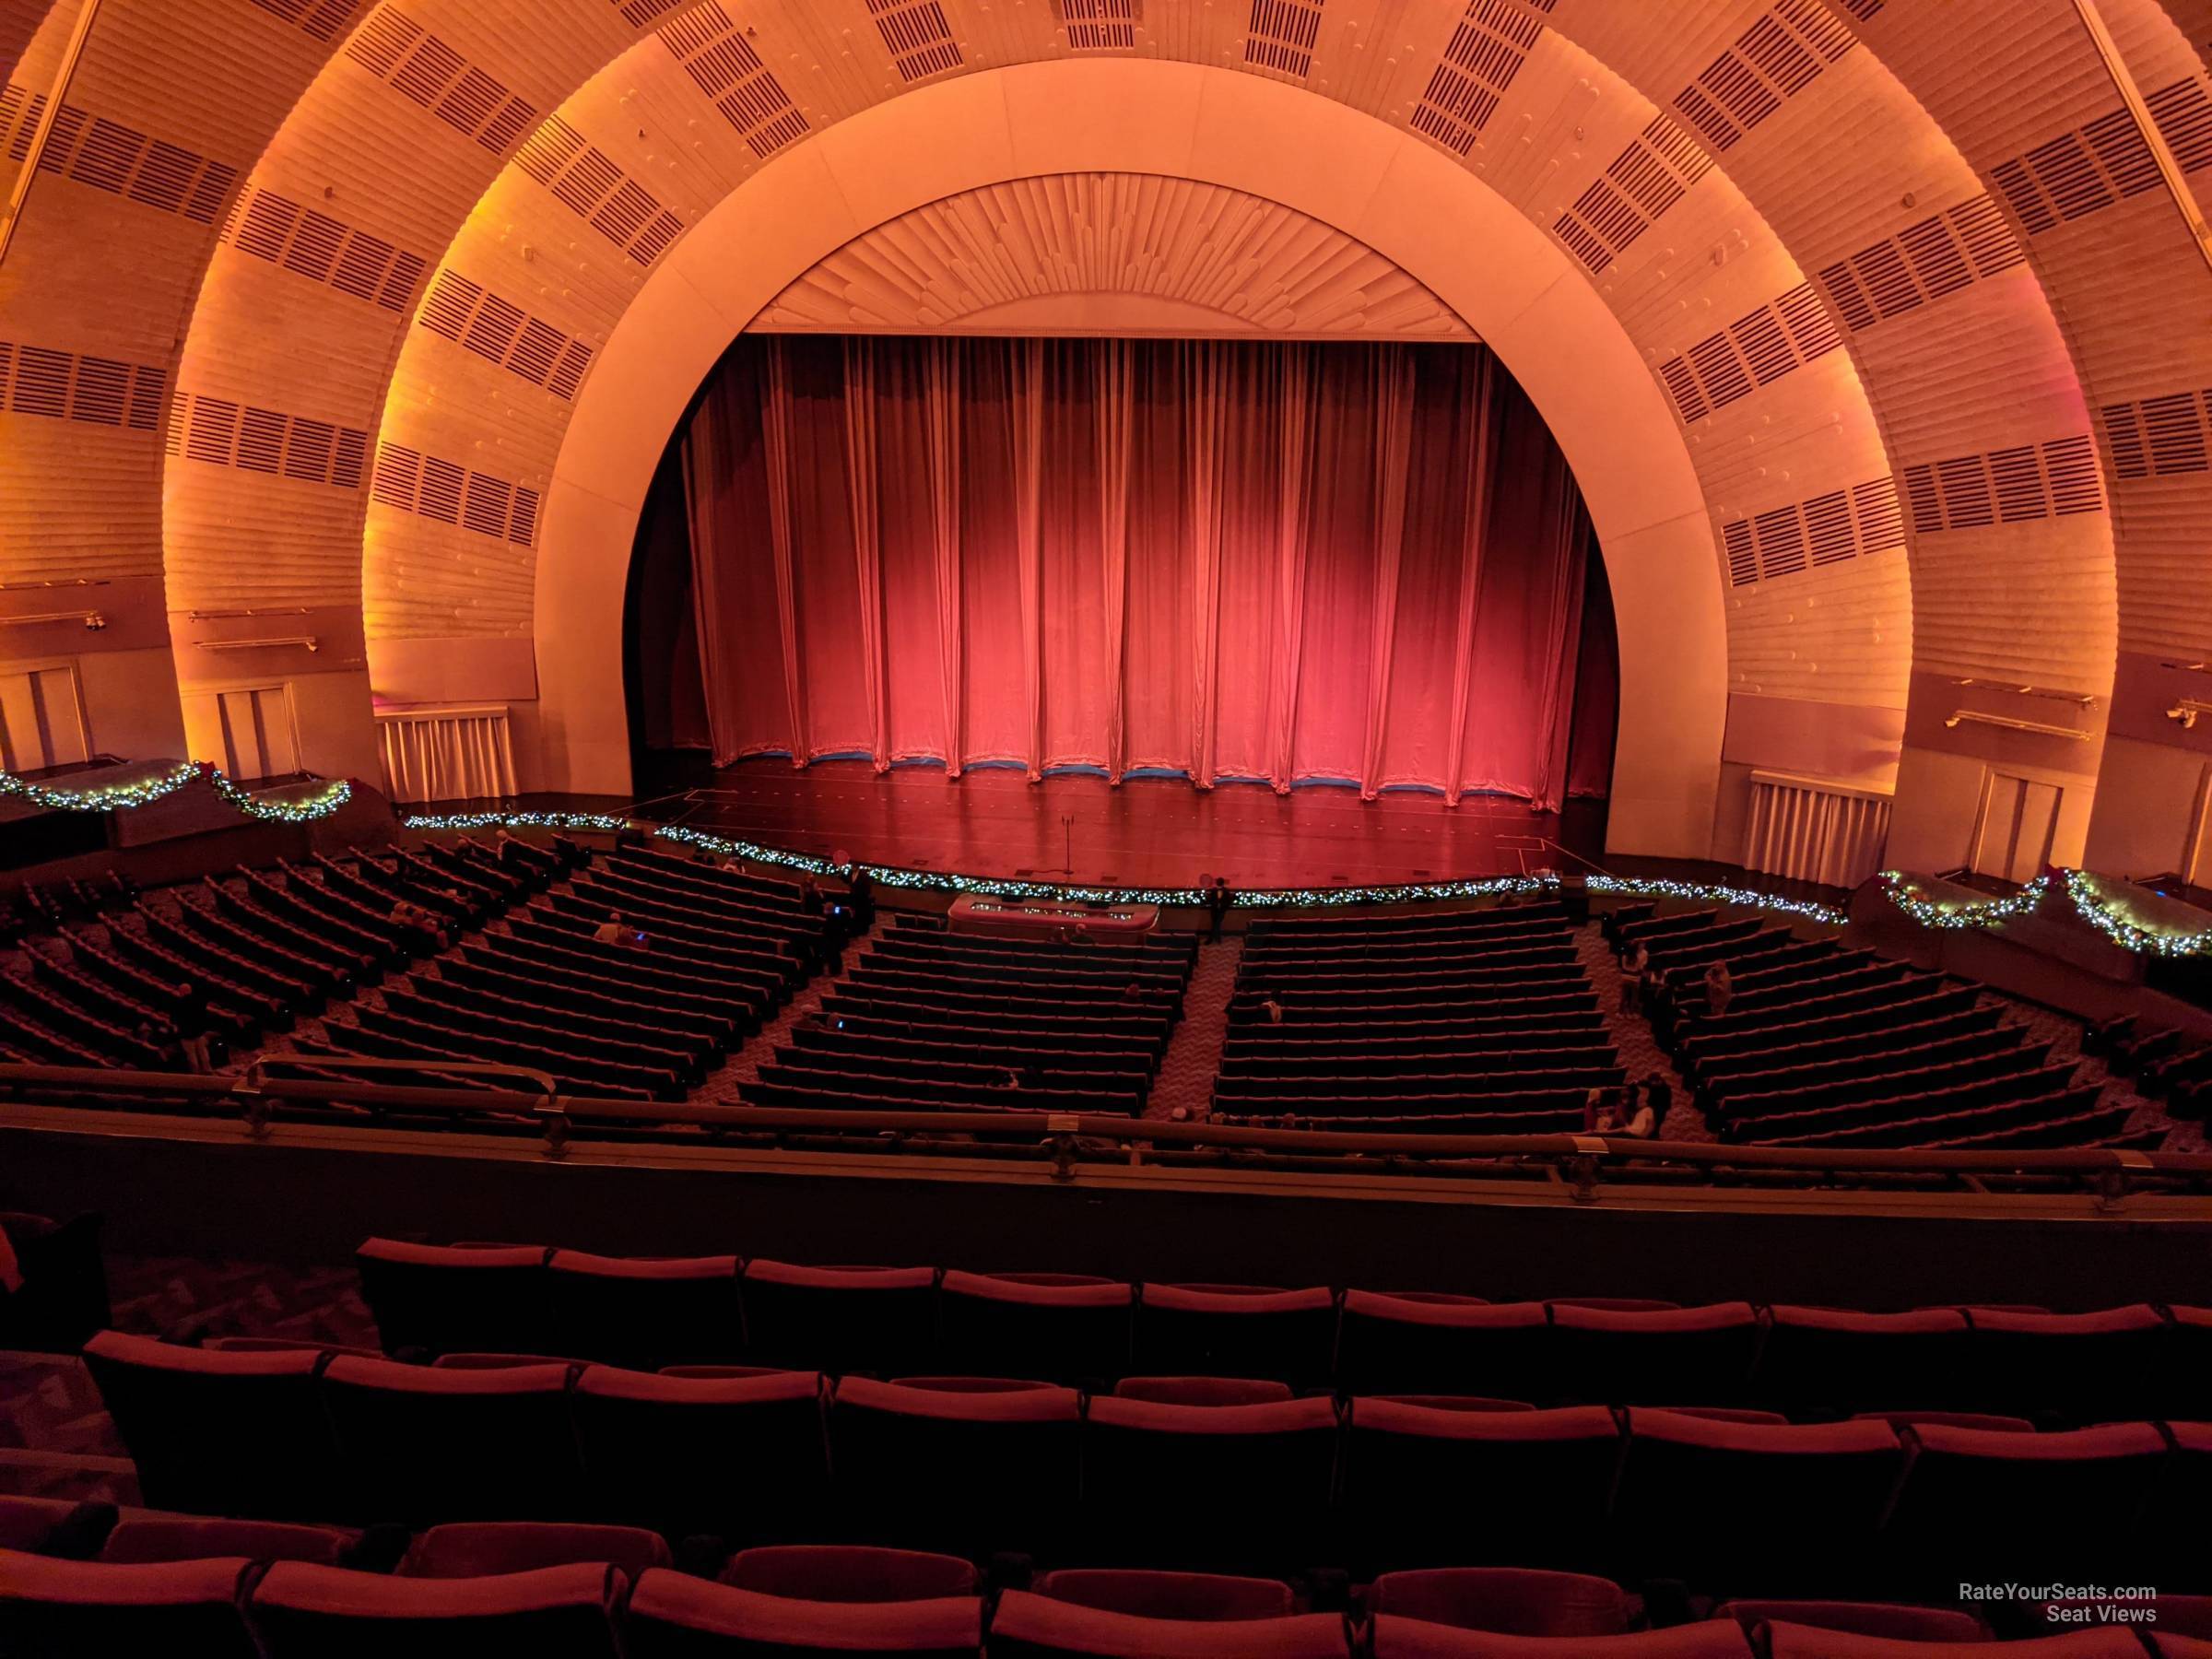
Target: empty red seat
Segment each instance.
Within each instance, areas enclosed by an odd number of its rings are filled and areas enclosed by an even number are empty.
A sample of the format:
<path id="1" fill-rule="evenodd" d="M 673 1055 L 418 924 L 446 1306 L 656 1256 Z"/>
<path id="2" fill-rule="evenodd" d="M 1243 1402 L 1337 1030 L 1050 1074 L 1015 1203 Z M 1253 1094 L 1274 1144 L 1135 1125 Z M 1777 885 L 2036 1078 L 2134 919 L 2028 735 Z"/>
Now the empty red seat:
<path id="1" fill-rule="evenodd" d="M 1551 1303 L 1551 1350 L 1557 1400 L 1568 1404 L 1684 1405 L 1724 1406 L 1744 1403 L 1761 1334 L 1760 1323 L 1748 1302 L 1731 1302 L 1679 1309 L 1620 1310 L 1567 1303 Z"/>
<path id="2" fill-rule="evenodd" d="M 1710 1620 L 1628 1634 L 1571 1638 L 1514 1635 L 1467 1630 L 1398 1616 L 1382 1615 L 1372 1619 L 1369 1647 L 1373 1659 L 1752 1659 L 1753 1649 L 1740 1628 L 1728 1621 Z"/>
<path id="3" fill-rule="evenodd" d="M 0 1495 L 0 1548 L 87 1559 L 101 1551 L 103 1542 L 116 1524 L 115 1506 L 102 1502 L 79 1502 L 41 1497 Z"/>
<path id="4" fill-rule="evenodd" d="M 938 1333 L 940 1362 L 977 1374 L 1022 1375 L 1069 1384 L 1109 1381 L 1128 1370 L 1134 1289 L 1130 1284 L 1077 1276 L 1040 1274 L 990 1275 L 948 1270 L 939 1286 Z"/>
<path id="5" fill-rule="evenodd" d="M 1181 1405 L 1213 1406 L 1265 1404 L 1292 1398 L 1292 1391 L 1288 1383 L 1256 1377 L 1124 1377 L 1112 1391 L 1117 1397 Z"/>
<path id="6" fill-rule="evenodd" d="M 931 1268 L 810 1267 L 763 1260 L 747 1262 L 739 1281 L 749 1359 L 754 1362 L 815 1370 L 840 1375 L 852 1372 L 885 1376 L 926 1371 L 933 1347 L 935 1271 Z"/>
<path id="7" fill-rule="evenodd" d="M 828 1513 L 829 1471 L 818 1373 L 784 1371 L 729 1379 L 674 1377 L 594 1366 L 582 1371 L 569 1404 L 590 1498 L 589 1513 L 678 1535 L 707 1531 L 739 1543 L 805 1535 Z"/>
<path id="8" fill-rule="evenodd" d="M 342 1356 L 331 1362 L 323 1378 L 324 1397 L 344 1462 L 347 1518 L 413 1524 L 492 1516 L 564 1520 L 582 1511 L 585 1496 L 566 1400 L 571 1368 L 545 1364 L 459 1371 Z"/>
<path id="9" fill-rule="evenodd" d="M 436 1580 L 395 1577 L 285 1561 L 270 1569 L 253 1591 L 249 1611 L 271 1659 L 476 1659 L 493 1653 L 527 1654 L 535 1659 L 619 1659 L 613 1616 L 628 1582 L 618 1569 L 603 1564 L 582 1563 L 476 1578 Z"/>
<path id="10" fill-rule="evenodd" d="M 644 1371 L 668 1364 L 731 1361 L 743 1354 L 743 1330 L 736 1287 L 737 1259 L 733 1255 L 630 1260 L 557 1249 L 547 1265 L 556 1352 Z"/>
<path id="11" fill-rule="evenodd" d="M 2212 1419 L 2212 1390 L 2207 1387 L 2206 1378 L 2212 1378 L 2212 1307 L 2174 1304 L 2166 1309 L 2174 1324 L 2170 1335 L 2171 1357 L 2167 1371 L 2170 1396 L 2156 1416 L 2196 1420 Z"/>
<path id="12" fill-rule="evenodd" d="M 2015 1415 L 2057 1418 L 2072 1425 L 2155 1416 L 2173 1395 L 2167 1372 L 2173 1357 L 2168 1322 L 2146 1303 L 2068 1315 L 1973 1308 L 1966 1312 L 1971 1326 L 1971 1397 L 1977 1406 Z"/>
<path id="13" fill-rule="evenodd" d="M 1283 1618 L 1295 1612 L 1296 1599 L 1289 1584 L 1276 1580 L 1228 1575 L 1128 1569 L 1063 1569 L 1043 1574 L 1030 1586 L 1036 1594 L 1088 1607 L 1150 1618 L 1192 1620 L 1237 1620 Z"/>
<path id="14" fill-rule="evenodd" d="M 359 1535 L 345 1529 L 288 1523 L 150 1516 L 125 1520 L 117 1524 L 100 1551 L 100 1559 L 106 1562 L 135 1564 L 239 1557 L 260 1562 L 300 1560 L 335 1566 L 341 1564 Z"/>
<path id="15" fill-rule="evenodd" d="M 405 1576 L 439 1579 L 469 1578 L 525 1571 L 582 1562 L 613 1564 L 632 1579 L 649 1568 L 673 1564 L 666 1541 L 657 1533 L 629 1526 L 569 1523 L 472 1522 L 446 1524 L 432 1527 L 417 1537 L 398 1571 Z"/>
<path id="16" fill-rule="evenodd" d="M 1194 1406 L 1110 1397 L 1092 1398 L 1084 1437 L 1084 1488 L 1092 1559 L 1101 1563 L 1225 1569 L 1319 1559 L 1330 1498 L 1337 1435 L 1336 1407 L 1325 1397 L 1245 1406 Z"/>
<path id="17" fill-rule="evenodd" d="M 1627 1415 L 1627 1448 L 1612 1514 L 1618 1562 L 1624 1571 L 1687 1581 L 1694 1591 L 1737 1587 L 1778 1594 L 1864 1583 L 1867 1557 L 1905 1462 L 1904 1447 L 1888 1423 L 1864 1420 L 1816 1425 L 1744 1423 L 1669 1411 L 1631 1408 Z"/>
<path id="18" fill-rule="evenodd" d="M 1388 1398 L 1359 1397 L 1350 1402 L 1342 1475 L 1342 1537 L 1349 1567 L 1361 1573 L 1474 1562 L 1573 1569 L 1603 1568 L 1602 1531 L 1621 1454 L 1620 1429 L 1611 1410 L 1597 1406 L 1521 1412 L 1458 1411 Z M 1467 1501 L 1438 1502 L 1438 1493 L 1466 1494 Z"/>
<path id="19" fill-rule="evenodd" d="M 435 1354 L 455 1349 L 538 1352 L 551 1347 L 545 1249 L 537 1246 L 441 1247 L 372 1237 L 358 1248 L 355 1257 L 364 1297 L 376 1318 L 381 1344 L 387 1355 L 413 1348 Z"/>
<path id="20" fill-rule="evenodd" d="M 1957 1309 L 1929 1309 L 1893 1313 L 1870 1313 L 1777 1304 L 1768 1310 L 1769 1326 L 1755 1381 L 1759 1402 L 1794 1416 L 1949 1406 L 1971 1408 L 1977 1404 L 1969 1392 L 1971 1331 L 1964 1313 Z"/>
<path id="21" fill-rule="evenodd" d="M 137 1468 L 143 1500 L 149 1506 L 203 1514 L 270 1519 L 328 1518 L 336 1468 L 335 1451 L 316 1379 L 324 1357 L 312 1348 L 254 1352 L 214 1352 L 111 1332 L 98 1334 L 84 1349 L 84 1360 Z"/>
<path id="22" fill-rule="evenodd" d="M 90 1653 L 192 1653 L 195 1659 L 258 1659 L 259 1652 L 238 1607 L 239 1591 L 253 1563 L 238 1555 L 200 1561 L 169 1561 L 150 1566 L 116 1566 L 104 1561 L 73 1561 L 0 1549 L 0 1651 L 12 1659 L 83 1659 Z"/>
<path id="23" fill-rule="evenodd" d="M 1459 1628 L 1524 1636 L 1566 1637 L 1612 1636 L 1628 1630 L 1629 1602 L 1619 1586 L 1606 1579 L 1581 1574 L 1522 1568 L 1449 1568 L 1388 1572 L 1375 1579 L 1366 1593 L 1365 1606 L 1369 1616 L 1385 1614 Z"/>
<path id="24" fill-rule="evenodd" d="M 1918 1448 L 1886 1531 L 1885 1547 L 1896 1583 L 1937 1594 L 1962 1582 L 2014 1582 L 2024 1564 L 2049 1563 L 2049 1583 L 2136 1583 L 2146 1560 L 2137 1532 L 2145 1509 L 2172 1472 L 2167 1442 L 2154 1426 L 2137 1422 L 2053 1433 L 2023 1434 L 1928 1425 L 1912 1430 Z M 2205 1505 L 2199 1493 L 2194 1527 L 2201 1539 Z"/>
<path id="25" fill-rule="evenodd" d="M 1349 1659 L 1348 1634 L 1344 1618 L 1331 1613 L 1229 1620 L 1158 1618 L 1109 1610 L 1018 1590 L 1003 1596 L 993 1617 L 989 1644 L 994 1659 L 1070 1659 L 1080 1654 L 1107 1659 Z"/>
<path id="26" fill-rule="evenodd" d="M 2143 1659 L 2143 1648 L 2126 1628 L 2085 1629 L 2050 1636 L 2004 1641 L 1915 1640 L 1781 1622 L 1767 1624 L 1763 1641 L 1771 1659 Z"/>
<path id="27" fill-rule="evenodd" d="M 1071 1389 L 1051 1386 L 996 1391 L 917 1387 L 846 1376 L 832 1393 L 829 1418 L 841 1529 L 873 1542 L 980 1556 L 1001 1550 L 1050 1551 L 1074 1509 L 1080 1488 L 1078 1395 Z"/>
<path id="28" fill-rule="evenodd" d="M 915 1601 L 977 1594 L 979 1577 L 973 1564 L 963 1559 L 934 1553 L 879 1547 L 848 1545 L 756 1547 L 735 1555 L 719 1576 L 720 1582 L 745 1590 L 806 1600 L 862 1602 Z"/>
<path id="29" fill-rule="evenodd" d="M 1711 1618 L 1733 1619 L 1748 1634 L 1761 1624 L 1774 1622 L 1918 1642 L 1979 1642 L 1993 1639 L 1988 1626 L 1973 1615 L 1958 1608 L 1928 1607 L 1897 1604 L 1841 1601 L 1737 1600 L 1715 1606 Z"/>
<path id="30" fill-rule="evenodd" d="M 663 1570 L 648 1572 L 639 1581 L 628 1607 L 624 1631 L 627 1659 L 687 1659 L 704 1654 L 752 1655 L 764 1659 L 806 1654 L 887 1653 L 949 1659 L 981 1654 L 983 1602 L 972 1594 L 906 1600 L 834 1601 L 764 1594 Z"/>
<path id="31" fill-rule="evenodd" d="M 2165 1424 L 2174 1448 L 2163 1474 L 2151 1489 L 2139 1532 L 2139 1547 L 2145 1569 L 2139 1581 L 2183 1589 L 2212 1590 L 2212 1575 L 2205 1570 L 2212 1555 L 2212 1421 L 2175 1421 Z M 2159 1599 L 2159 1628 L 2212 1639 L 2212 1595 L 2165 1595 Z"/>
<path id="32" fill-rule="evenodd" d="M 1859 1419 L 1887 1421 L 1894 1428 L 1901 1429 L 1925 1424 L 1935 1424 L 2011 1432 L 2034 1432 L 2035 1425 L 2028 1418 L 1986 1413 L 1907 1410 L 1858 1412 L 1853 1415 Z"/>
<path id="33" fill-rule="evenodd" d="M 1477 1394 L 1518 1400 L 1548 1397 L 1551 1390 L 1550 1322 L 1545 1306 L 1537 1301 L 1492 1305 L 1469 1298 L 1420 1293 L 1385 1294 L 1350 1289 L 1344 1300 L 1337 1355 L 1338 1386 L 1356 1394 Z"/>
<path id="34" fill-rule="evenodd" d="M 1141 1288 L 1135 1320 L 1135 1368 L 1147 1374 L 1207 1375 L 1275 1379 L 1299 1385 L 1326 1382 L 1332 1372 L 1336 1317 L 1334 1293 L 1324 1287 L 1293 1289 L 1236 1285 L 1147 1283 Z"/>

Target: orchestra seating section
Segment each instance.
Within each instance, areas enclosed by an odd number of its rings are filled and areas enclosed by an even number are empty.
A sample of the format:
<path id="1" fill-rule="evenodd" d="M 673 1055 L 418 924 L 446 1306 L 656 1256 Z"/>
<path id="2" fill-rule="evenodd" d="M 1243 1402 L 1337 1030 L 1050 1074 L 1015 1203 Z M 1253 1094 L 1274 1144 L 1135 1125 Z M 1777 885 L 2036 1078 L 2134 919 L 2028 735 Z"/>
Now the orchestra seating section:
<path id="1" fill-rule="evenodd" d="M 1588 1091 L 1627 1080 L 1562 906 L 1555 901 L 1386 916 L 1291 913 L 1256 918 L 1247 933 L 1213 1095 L 1213 1119 L 1225 1123 L 1341 1129 L 1485 1134 L 1582 1132 Z"/>
<path id="2" fill-rule="evenodd" d="M 794 1108 L 983 1111 L 1012 1110 L 1137 1115 L 1141 1111 L 1183 1006 L 1199 944 L 1194 933 L 1154 934 L 1127 942 L 1112 937 L 1040 940 L 955 935 L 939 919 L 900 915 L 862 946 L 857 959 L 739 1088 L 750 1104 Z"/>
<path id="3" fill-rule="evenodd" d="M 1640 942 L 1649 951 L 1650 1019 L 1700 1106 L 1723 1140 L 1754 1146 L 1844 1150 L 1896 1148 L 1959 1150 L 2158 1146 L 2166 1130 L 2131 1135 L 2125 1129 L 2136 1102 L 2106 1098 L 2100 1082 L 2080 1080 L 2074 1062 L 2051 1062 L 2049 1042 L 2035 1041 L 1977 986 L 1825 938 L 1803 939 L 1777 922 L 1703 909 L 1656 914 L 1645 904 L 1615 911 L 1603 921 L 1606 934 L 1624 954 Z M 1724 965 L 1732 993 L 1724 1014 L 1707 1006 L 1706 975 L 1714 964 Z"/>

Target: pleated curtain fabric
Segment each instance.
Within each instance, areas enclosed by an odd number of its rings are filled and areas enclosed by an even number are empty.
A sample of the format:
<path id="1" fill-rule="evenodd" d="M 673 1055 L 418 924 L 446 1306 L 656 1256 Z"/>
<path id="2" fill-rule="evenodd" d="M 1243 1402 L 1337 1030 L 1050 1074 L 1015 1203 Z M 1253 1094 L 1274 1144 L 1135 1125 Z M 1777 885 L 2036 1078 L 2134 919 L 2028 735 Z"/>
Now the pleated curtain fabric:
<path id="1" fill-rule="evenodd" d="M 1249 780 L 1281 790 L 1307 782 L 1519 794 L 1547 807 L 1609 773 L 1612 722 L 1601 675 L 1611 643 L 1583 637 L 1592 538 L 1571 474 L 1535 409 L 1481 347 L 1258 342 L 746 337 L 710 382 L 681 443 L 701 671 L 716 761 L 759 754 L 975 764 L 1180 772 L 1200 786 Z"/>
<path id="2" fill-rule="evenodd" d="M 1892 801 L 1885 794 L 1855 788 L 1824 785 L 1815 780 L 1753 772 L 1742 861 L 1746 869 L 1841 888 L 1853 888 L 1878 871 L 1886 846 Z"/>
<path id="3" fill-rule="evenodd" d="M 387 795 L 394 802 L 408 804 L 512 798 L 516 787 L 508 709 L 501 705 L 462 709 L 381 712 L 376 716 Z"/>

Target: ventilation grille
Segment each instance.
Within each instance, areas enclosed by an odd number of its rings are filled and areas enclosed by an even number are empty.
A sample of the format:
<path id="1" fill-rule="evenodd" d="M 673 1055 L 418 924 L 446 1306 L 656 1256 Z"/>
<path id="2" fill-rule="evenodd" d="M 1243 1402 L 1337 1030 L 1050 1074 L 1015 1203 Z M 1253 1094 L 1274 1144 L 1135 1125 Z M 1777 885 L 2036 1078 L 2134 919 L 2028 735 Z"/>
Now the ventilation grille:
<path id="1" fill-rule="evenodd" d="M 1544 25 L 1501 0 L 1471 0 L 1410 119 L 1411 127 L 1458 155 L 1465 156 L 1542 33 Z"/>
<path id="2" fill-rule="evenodd" d="M 251 0 L 256 7 L 302 30 L 314 40 L 326 42 L 336 38 L 359 8 L 362 0 Z"/>
<path id="3" fill-rule="evenodd" d="M 1246 64 L 1303 80 L 1310 72 L 1324 0 L 1250 0 L 1248 29 L 1242 53 Z"/>
<path id="4" fill-rule="evenodd" d="M 756 156 L 764 158 L 808 132 L 808 123 L 716 0 L 709 0 L 660 31 L 660 39 L 697 85 L 744 139 Z"/>
<path id="5" fill-rule="evenodd" d="M 1895 479 L 1886 477 L 1723 524 L 1722 533 L 1731 587 L 1740 587 L 1814 570 L 1906 545 Z"/>
<path id="6" fill-rule="evenodd" d="M 1554 225 L 1554 233 L 1594 274 L 1604 272 L 1615 258 L 1671 208 L 1709 170 L 1712 162 L 1678 126 L 1663 115 L 1655 118 Z"/>
<path id="7" fill-rule="evenodd" d="M 394 312 L 405 312 L 428 264 L 424 259 L 267 190 L 254 188 L 240 196 L 223 229 L 222 240 L 239 252 L 332 288 L 341 293 Z"/>
<path id="8" fill-rule="evenodd" d="M 2107 406 L 2100 413 L 2117 479 L 2127 480 L 2207 471 L 2208 438 L 2212 438 L 2212 391 L 2186 391 L 2132 403 Z"/>
<path id="9" fill-rule="evenodd" d="M 1135 28 L 1142 19 L 1142 0 L 1055 0 L 1055 6 L 1070 50 L 1081 51 L 1134 49 L 1135 42 Z"/>
<path id="10" fill-rule="evenodd" d="M 634 28 L 642 29 L 677 8 L 685 0 L 610 0 L 624 21 Z"/>
<path id="11" fill-rule="evenodd" d="M 1843 9 L 1861 21 L 1870 21 L 1884 9 L 1887 0 L 1841 0 Z"/>
<path id="12" fill-rule="evenodd" d="M 41 171 L 58 172 L 91 187 L 203 224 L 215 224 L 238 174 L 237 170 L 65 102 L 58 112 L 40 160 Z M 0 135 L 10 161 L 24 162 L 48 98 L 11 84 L 0 90 Z"/>
<path id="13" fill-rule="evenodd" d="M 1820 0 L 1780 0 L 1689 86 L 1676 95 L 1672 104 L 1714 150 L 1724 151 L 1818 77 L 1824 67 L 1846 54 L 1856 43 L 1848 28 L 1827 10 Z"/>
<path id="14" fill-rule="evenodd" d="M 960 66 L 964 61 L 937 0 L 867 0 L 869 12 L 902 80 L 911 84 Z"/>
<path id="15" fill-rule="evenodd" d="M 24 415 L 150 432 L 158 429 L 168 376 L 162 368 L 0 341 L 0 408 Z"/>
<path id="16" fill-rule="evenodd" d="M 441 121 L 494 154 L 505 155 L 535 118 L 535 109 L 496 80 L 387 3 L 374 11 L 346 46 L 346 55 Z"/>
<path id="17" fill-rule="evenodd" d="M 1902 476 L 1914 533 L 1923 535 L 2100 512 L 2104 506 L 2090 435 L 2085 433 L 2046 442 L 1910 466 Z"/>
<path id="18" fill-rule="evenodd" d="M 647 266 L 683 231 L 683 222 L 557 115 L 548 118 L 516 153 L 515 163 L 602 235 L 624 250 L 634 263 Z"/>
<path id="19" fill-rule="evenodd" d="M 419 325 L 565 400 L 571 400 L 593 359 L 593 347 L 524 312 L 523 308 L 448 269 L 441 269 L 433 279 L 418 317 Z"/>
<path id="20" fill-rule="evenodd" d="M 527 547 L 533 546 L 539 503 L 537 491 L 464 468 L 461 465 L 387 442 L 380 443 L 372 488 L 372 499 L 382 505 Z"/>
<path id="21" fill-rule="evenodd" d="M 2039 235 L 2157 187 L 2161 182 L 2154 156 L 2130 112 L 2124 107 L 1991 170 L 2008 205 L 2030 236 Z M 2158 126 L 2185 172 L 2212 166 L 2212 100 L 2201 80 L 2191 79 L 2159 89 L 2145 98 Z"/>
<path id="22" fill-rule="evenodd" d="M 1678 417 L 1687 426 L 1836 349 L 1841 340 L 1830 316 L 1807 284 L 1800 286 L 1660 366 L 1657 371 L 1672 396 Z"/>
<path id="23" fill-rule="evenodd" d="M 1862 250 L 1819 273 L 1819 281 L 1836 312 L 1854 334 L 1916 309 L 2023 263 L 2024 253 L 1994 200 L 1984 194 L 1909 228 L 1890 240 Z"/>
<path id="24" fill-rule="evenodd" d="M 368 438 L 364 430 L 197 394 L 182 395 L 166 445 L 170 455 L 347 490 L 359 488 Z"/>

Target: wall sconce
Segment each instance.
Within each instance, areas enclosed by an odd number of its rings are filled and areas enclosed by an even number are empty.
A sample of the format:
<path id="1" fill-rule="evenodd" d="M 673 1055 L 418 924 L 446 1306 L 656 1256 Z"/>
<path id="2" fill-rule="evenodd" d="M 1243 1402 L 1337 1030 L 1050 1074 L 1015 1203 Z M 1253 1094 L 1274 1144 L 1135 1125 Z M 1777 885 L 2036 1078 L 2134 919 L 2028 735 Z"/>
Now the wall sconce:
<path id="1" fill-rule="evenodd" d="M 107 626 L 107 620 L 102 613 L 96 610 L 43 613 L 5 618 L 0 618 L 0 626 L 26 626 L 61 622 L 78 621 L 88 631 L 100 631 Z"/>
<path id="2" fill-rule="evenodd" d="M 2193 729 L 2201 714 L 2212 712 L 2212 704 L 2194 699 L 2184 698 L 2165 712 L 2166 717 L 2181 725 L 2184 730 Z"/>
<path id="3" fill-rule="evenodd" d="M 2094 708 L 2097 700 L 2093 695 L 2041 687 L 1974 677 L 1952 678 L 1950 683 L 1957 687 L 1982 688 L 2073 703 L 2085 710 Z"/>
<path id="4" fill-rule="evenodd" d="M 1945 728 L 1955 728 L 1963 724 L 1985 725 L 2039 735 L 2078 741 L 2087 740 L 2090 734 L 2077 729 L 1969 710 L 1960 709 L 1944 721 Z"/>
<path id="5" fill-rule="evenodd" d="M 300 647 L 311 653 L 319 651 L 318 636 L 300 635 L 284 637 L 194 641 L 201 650 L 217 652 L 270 648 Z"/>

